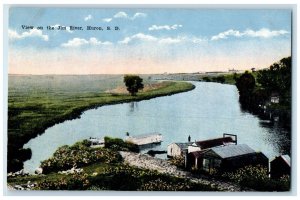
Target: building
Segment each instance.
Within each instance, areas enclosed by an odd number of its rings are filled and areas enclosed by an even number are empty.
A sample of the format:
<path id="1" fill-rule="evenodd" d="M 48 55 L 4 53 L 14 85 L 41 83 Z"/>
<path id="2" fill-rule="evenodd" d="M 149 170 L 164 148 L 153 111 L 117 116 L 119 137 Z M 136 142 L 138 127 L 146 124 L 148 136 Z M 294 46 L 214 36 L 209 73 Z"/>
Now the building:
<path id="1" fill-rule="evenodd" d="M 167 151 L 167 156 L 170 157 L 176 157 L 183 156 L 187 153 L 188 149 L 188 146 L 193 144 L 191 143 L 193 142 L 188 142 L 186 143 L 173 143 L 169 145 L 168 144 Z"/>
<path id="2" fill-rule="evenodd" d="M 230 134 L 223 134 L 223 136 L 222 138 L 208 139 L 210 140 L 196 141 L 192 143 L 192 144 L 188 146 L 188 153 L 192 152 L 199 151 L 210 148 L 218 146 L 221 146 L 231 144 L 237 144 L 237 135 L 226 136 Z M 234 136 L 235 139 L 232 138 L 232 136 Z"/>
<path id="3" fill-rule="evenodd" d="M 167 146 L 167 156 L 169 157 L 184 156 L 188 153 L 198 151 L 209 148 L 219 146 L 231 144 L 236 144 L 237 142 L 237 137 L 236 135 L 228 134 L 224 133 L 222 138 L 218 138 L 200 141 L 190 142 L 191 138 L 189 135 L 188 140 L 189 142 L 183 143 L 173 143 Z"/>
<path id="4" fill-rule="evenodd" d="M 282 177 L 284 175 L 288 175 L 290 176 L 291 169 L 290 158 L 288 155 L 282 155 L 275 158 L 275 159 L 270 162 L 270 172 L 271 178 L 277 179 L 278 178 Z"/>
<path id="5" fill-rule="evenodd" d="M 264 154 L 260 152 L 256 152 L 246 144 L 241 144 L 237 145 L 230 145 L 224 146 L 214 147 L 204 150 L 196 152 L 192 152 L 188 154 L 187 167 L 190 168 L 201 169 L 205 171 L 210 172 L 215 169 L 219 171 L 233 171 L 240 168 L 250 165 L 261 165 L 267 168 L 269 163 L 268 158 Z"/>
<path id="6" fill-rule="evenodd" d="M 270 102 L 276 104 L 278 104 L 280 101 L 279 94 L 277 93 L 272 93 L 270 98 Z"/>

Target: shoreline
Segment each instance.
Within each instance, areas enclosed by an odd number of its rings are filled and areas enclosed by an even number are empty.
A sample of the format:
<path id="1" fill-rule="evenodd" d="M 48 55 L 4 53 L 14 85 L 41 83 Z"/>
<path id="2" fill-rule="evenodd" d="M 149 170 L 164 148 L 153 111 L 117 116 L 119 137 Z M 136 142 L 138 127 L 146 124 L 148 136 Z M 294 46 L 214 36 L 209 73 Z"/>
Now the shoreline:
<path id="1" fill-rule="evenodd" d="M 166 96 L 170 96 L 176 94 L 190 91 L 194 89 L 196 86 L 188 82 L 170 81 L 170 84 L 164 87 L 158 89 L 152 90 L 145 92 L 141 92 L 136 96 L 125 95 L 119 94 L 107 94 L 110 100 L 102 99 L 99 96 L 98 102 L 86 102 L 90 105 L 75 107 L 71 112 L 57 118 L 53 117 L 55 118 L 50 119 L 43 124 L 42 127 L 35 129 L 33 134 L 27 135 L 25 139 L 21 141 L 19 145 L 18 143 L 20 149 L 23 149 L 24 145 L 28 143 L 32 139 L 42 134 L 49 128 L 65 121 L 77 119 L 86 111 L 92 109 L 96 109 L 102 106 L 113 105 L 133 102 L 137 102 L 145 100 L 149 100 L 154 98 Z M 31 158 L 24 160 L 19 160 L 22 164 L 22 168 L 20 168 L 16 171 L 23 169 L 23 163 Z M 7 167 L 7 173 L 15 170 L 9 170 L 9 167 Z M 9 159 L 6 160 L 9 162 Z M 18 159 L 19 157 L 15 158 Z"/>

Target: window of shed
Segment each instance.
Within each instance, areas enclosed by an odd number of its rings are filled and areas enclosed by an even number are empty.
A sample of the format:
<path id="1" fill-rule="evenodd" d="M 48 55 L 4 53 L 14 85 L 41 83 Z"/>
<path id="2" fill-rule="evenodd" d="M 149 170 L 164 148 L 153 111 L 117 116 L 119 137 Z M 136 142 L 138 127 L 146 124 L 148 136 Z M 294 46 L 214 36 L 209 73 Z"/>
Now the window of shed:
<path id="1" fill-rule="evenodd" d="M 209 171 L 209 161 L 210 163 L 209 159 L 203 159 L 203 169 L 207 171 Z"/>

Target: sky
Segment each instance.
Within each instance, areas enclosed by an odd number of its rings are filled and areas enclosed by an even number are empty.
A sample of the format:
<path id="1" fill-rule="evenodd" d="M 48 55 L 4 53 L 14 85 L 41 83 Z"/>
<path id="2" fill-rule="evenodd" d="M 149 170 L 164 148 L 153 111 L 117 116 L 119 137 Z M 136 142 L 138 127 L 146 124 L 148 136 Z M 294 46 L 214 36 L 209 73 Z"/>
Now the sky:
<path id="1" fill-rule="evenodd" d="M 94 8 L 24 7 L 10 7 L 9 12 L 9 25 L 8 30 L 9 50 L 9 65 L 8 69 L 10 74 L 121 74 L 182 73 L 206 72 L 211 71 L 227 71 L 231 69 L 244 70 L 254 68 L 258 69 L 267 67 L 283 58 L 291 55 L 291 10 L 285 9 L 192 9 L 167 8 L 161 9 L 116 8 L 112 9 L 104 8 Z M 87 26 L 95 27 L 103 30 L 87 30 Z M 69 27 L 80 27 L 75 30 Z M 66 27 L 61 31 L 59 27 Z M 29 30 L 26 26 L 32 26 Z M 51 26 L 51 30 L 46 28 Z"/>

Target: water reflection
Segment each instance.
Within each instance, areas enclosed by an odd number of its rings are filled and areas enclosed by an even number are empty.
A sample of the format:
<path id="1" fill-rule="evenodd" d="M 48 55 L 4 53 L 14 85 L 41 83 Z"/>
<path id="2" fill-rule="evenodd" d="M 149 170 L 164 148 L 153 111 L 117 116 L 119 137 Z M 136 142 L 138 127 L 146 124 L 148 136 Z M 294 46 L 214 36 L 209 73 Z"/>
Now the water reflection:
<path id="1" fill-rule="evenodd" d="M 129 105 L 129 109 L 130 113 L 134 113 L 135 109 L 137 112 L 138 108 L 138 102 L 131 102 L 127 105 Z"/>

